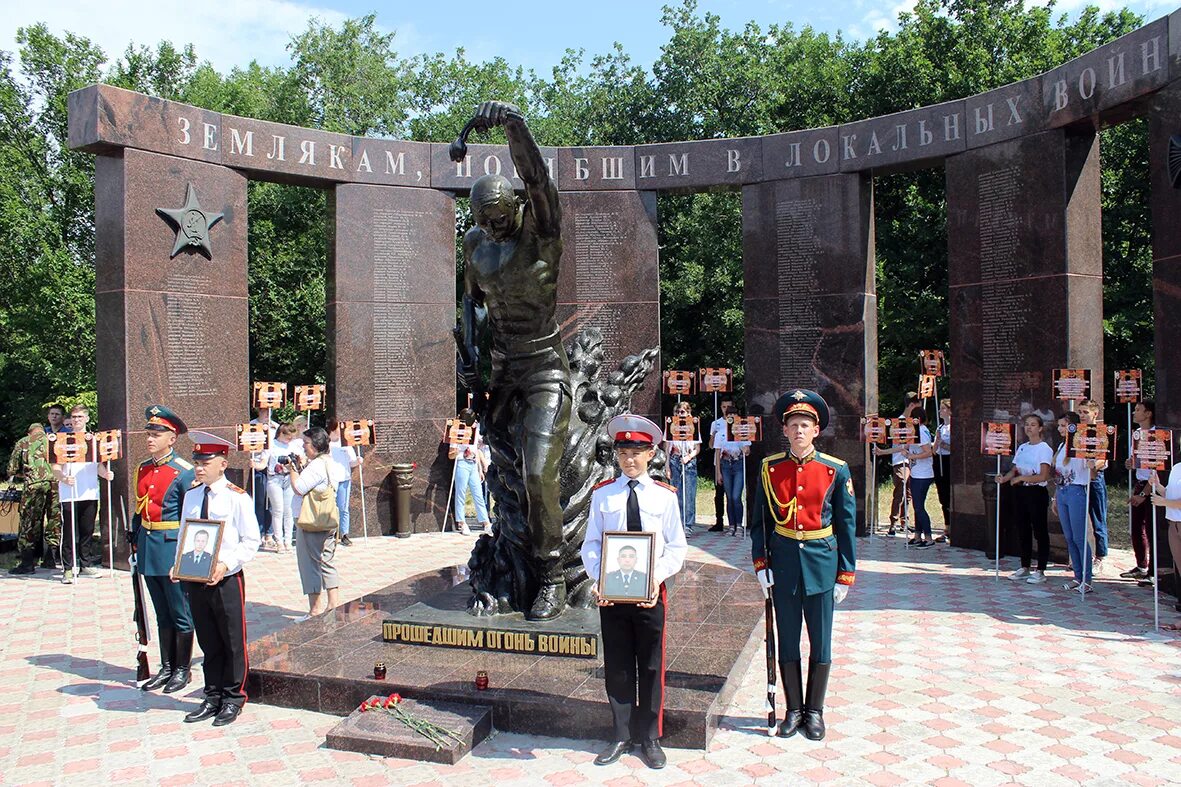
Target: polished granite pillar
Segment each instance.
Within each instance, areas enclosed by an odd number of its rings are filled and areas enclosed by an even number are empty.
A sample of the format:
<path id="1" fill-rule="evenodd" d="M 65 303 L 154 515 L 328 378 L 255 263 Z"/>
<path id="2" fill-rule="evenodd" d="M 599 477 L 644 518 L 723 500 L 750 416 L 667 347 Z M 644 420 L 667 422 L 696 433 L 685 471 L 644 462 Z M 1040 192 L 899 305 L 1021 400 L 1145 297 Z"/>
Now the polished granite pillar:
<path id="1" fill-rule="evenodd" d="M 415 462 L 411 512 L 414 532 L 441 530 L 446 517 L 446 504 L 453 466 L 442 443 L 445 419 L 456 416 L 455 345 L 450 331 L 456 323 L 455 200 L 444 192 L 412 188 L 353 184 L 336 186 L 329 200 L 331 234 L 327 283 L 327 299 L 330 408 L 340 420 L 374 419 L 377 447 L 365 449 L 364 475 L 369 534 L 390 533 L 393 526 L 394 463 Z M 350 529 L 361 532 L 360 496 L 354 493 Z"/>
<path id="2" fill-rule="evenodd" d="M 1103 301 L 1098 138 L 1092 132 L 1057 129 L 977 149 L 948 158 L 946 168 L 949 256 L 951 397 L 953 401 L 952 476 L 954 506 L 953 537 L 955 545 L 992 551 L 994 540 L 993 508 L 986 509 L 982 484 L 990 484 L 996 461 L 980 455 L 981 421 L 1016 421 L 1023 413 L 1036 412 L 1046 418 L 1049 431 L 1062 404 L 1053 398 L 1051 375 L 1054 368 L 1084 368 L 1093 370 L 1093 398 L 1103 399 Z"/>

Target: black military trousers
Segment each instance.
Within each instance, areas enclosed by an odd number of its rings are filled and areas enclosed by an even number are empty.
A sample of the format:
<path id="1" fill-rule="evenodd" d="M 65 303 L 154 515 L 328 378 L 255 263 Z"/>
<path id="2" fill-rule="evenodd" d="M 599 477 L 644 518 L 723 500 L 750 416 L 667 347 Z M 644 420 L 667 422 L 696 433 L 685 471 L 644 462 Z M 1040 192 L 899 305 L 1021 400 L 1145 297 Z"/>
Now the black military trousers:
<path id="1" fill-rule="evenodd" d="M 245 614 L 245 583 L 243 574 L 240 570 L 212 586 L 188 582 L 183 583 L 189 598 L 196 636 L 204 655 L 205 699 L 216 706 L 225 703 L 243 706 L 247 699 L 245 688 L 248 665 Z"/>
<path id="2" fill-rule="evenodd" d="M 613 716 L 613 741 L 637 741 L 658 740 L 661 736 L 665 670 L 664 661 L 665 590 L 662 585 L 657 603 L 652 608 L 642 608 L 634 604 L 618 604 L 600 608 L 606 690 Z"/>

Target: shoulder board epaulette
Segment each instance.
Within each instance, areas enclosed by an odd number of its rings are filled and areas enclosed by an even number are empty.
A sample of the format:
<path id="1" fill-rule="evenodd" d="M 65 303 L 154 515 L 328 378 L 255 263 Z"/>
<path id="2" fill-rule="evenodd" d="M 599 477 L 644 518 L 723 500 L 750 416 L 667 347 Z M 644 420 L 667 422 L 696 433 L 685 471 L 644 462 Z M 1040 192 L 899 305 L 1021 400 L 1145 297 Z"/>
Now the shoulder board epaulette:
<path id="1" fill-rule="evenodd" d="M 245 490 L 232 483 L 227 482 L 227 488 L 235 492 L 243 494 L 247 494 Z"/>
<path id="2" fill-rule="evenodd" d="M 182 468 L 186 470 L 193 469 L 193 465 L 187 461 L 179 457 L 174 457 L 175 464 Z"/>
<path id="3" fill-rule="evenodd" d="M 190 490 L 198 487 L 201 486 L 201 482 L 195 479 L 191 482 L 190 486 Z"/>
<path id="4" fill-rule="evenodd" d="M 676 487 L 670 484 L 656 479 L 655 484 L 658 486 L 662 487 L 675 493 L 678 489 Z"/>
<path id="5" fill-rule="evenodd" d="M 766 465 L 784 458 L 787 456 L 786 452 L 780 452 L 765 457 L 763 461 Z"/>
<path id="6" fill-rule="evenodd" d="M 834 456 L 818 452 L 817 453 L 817 459 L 819 459 L 838 468 L 846 466 L 846 462 Z"/>
<path id="7" fill-rule="evenodd" d="M 139 464 L 140 468 L 148 467 L 154 464 L 154 460 L 150 457 Z"/>
<path id="8" fill-rule="evenodd" d="M 612 478 L 600 482 L 593 487 L 592 486 L 592 491 L 596 490 L 611 484 L 616 480 Z"/>

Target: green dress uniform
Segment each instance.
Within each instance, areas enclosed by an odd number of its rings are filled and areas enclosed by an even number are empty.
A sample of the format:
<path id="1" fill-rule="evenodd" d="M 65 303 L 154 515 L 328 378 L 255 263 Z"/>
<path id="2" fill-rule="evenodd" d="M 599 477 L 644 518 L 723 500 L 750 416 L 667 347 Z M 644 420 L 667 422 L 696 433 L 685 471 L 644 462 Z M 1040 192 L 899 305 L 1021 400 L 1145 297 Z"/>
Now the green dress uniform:
<path id="1" fill-rule="evenodd" d="M 132 541 L 135 547 L 136 569 L 144 579 L 156 614 L 161 655 L 161 670 L 142 687 L 147 690 L 163 687 L 166 694 L 178 691 L 188 684 L 194 630 L 189 601 L 180 585 L 171 581 L 169 573 L 175 561 L 183 497 L 196 480 L 192 464 L 171 452 L 158 460 L 150 458 L 136 468 L 134 480 L 136 503 L 132 521 Z M 168 408 L 156 404 L 146 410 L 147 430 L 159 431 L 168 430 L 183 435 L 187 430 L 183 422 Z"/>
<path id="2" fill-rule="evenodd" d="M 778 645 L 778 661 L 788 701 L 788 720 L 780 728 L 780 735 L 787 737 L 802 725 L 808 738 L 823 737 L 822 711 L 831 661 L 831 643 L 835 585 L 852 586 L 855 576 L 855 498 L 849 467 L 844 461 L 812 449 L 804 458 L 781 452 L 763 459 L 750 525 L 755 572 L 770 568 Z M 797 413 L 812 415 L 823 429 L 828 420 L 828 407 L 815 392 L 798 390 L 782 397 L 774 410 L 777 424 Z M 800 638 L 806 622 L 811 647 L 807 699 L 803 697 Z"/>
<path id="3" fill-rule="evenodd" d="M 8 465 L 9 478 L 22 478 L 23 483 L 17 548 L 20 562 L 11 573 L 29 574 L 34 572 L 37 559 L 41 552 L 42 539 L 55 552 L 60 548 L 61 530 L 60 513 L 52 507 L 56 485 L 48 457 L 48 442 L 45 433 L 24 436 L 16 443 Z"/>

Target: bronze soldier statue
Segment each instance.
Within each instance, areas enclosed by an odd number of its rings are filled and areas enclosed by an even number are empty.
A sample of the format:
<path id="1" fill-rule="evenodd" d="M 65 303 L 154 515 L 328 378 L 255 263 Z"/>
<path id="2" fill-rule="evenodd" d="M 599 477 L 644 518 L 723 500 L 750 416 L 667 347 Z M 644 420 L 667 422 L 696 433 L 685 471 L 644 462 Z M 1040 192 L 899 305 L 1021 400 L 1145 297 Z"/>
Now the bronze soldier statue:
<path id="1" fill-rule="evenodd" d="M 524 513 L 539 586 L 528 614 L 531 619 L 542 620 L 558 617 L 566 603 L 566 587 L 561 564 L 563 513 L 560 503 L 560 462 L 567 439 L 572 398 L 569 363 L 555 318 L 557 279 L 562 248 L 558 192 L 539 150 L 518 108 L 496 101 L 482 103 L 471 125 L 477 132 L 500 126 L 504 128 L 514 166 L 526 189 L 525 204 L 519 203 L 508 178 L 489 174 L 474 182 L 469 199 L 475 226 L 464 236 L 465 280 L 459 377 L 480 399 L 479 348 L 485 333 L 490 333 L 492 374 L 484 434 L 492 453 L 493 469 L 503 480 L 520 478 L 520 484 L 508 482 L 506 487 L 523 489 L 524 499 L 515 501 Z"/>

